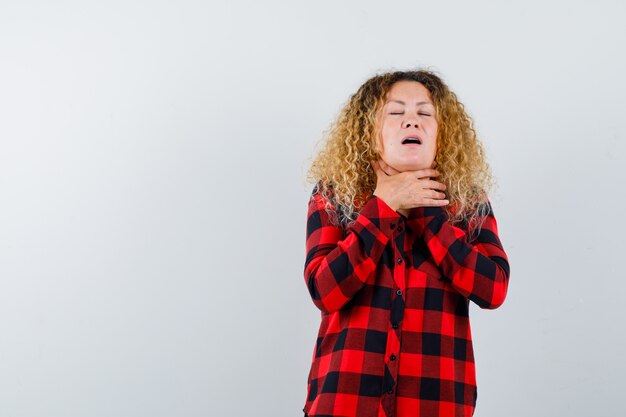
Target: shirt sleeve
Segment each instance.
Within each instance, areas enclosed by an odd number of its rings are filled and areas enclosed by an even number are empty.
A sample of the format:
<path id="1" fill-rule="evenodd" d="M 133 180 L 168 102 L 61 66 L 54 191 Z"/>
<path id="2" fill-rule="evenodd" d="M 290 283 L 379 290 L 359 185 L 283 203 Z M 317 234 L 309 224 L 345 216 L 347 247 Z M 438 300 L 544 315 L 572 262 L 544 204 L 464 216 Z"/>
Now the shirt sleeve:
<path id="1" fill-rule="evenodd" d="M 445 278 L 458 292 L 484 309 L 494 309 L 503 304 L 507 293 L 510 272 L 508 258 L 499 239 L 496 221 L 491 204 L 487 199 L 488 210 L 484 221 L 475 239 L 468 243 L 466 231 L 449 223 L 445 211 L 440 207 L 421 207 L 410 209 L 407 224 L 418 236 L 424 240 L 434 260 Z"/>
<path id="2" fill-rule="evenodd" d="M 393 236 L 393 229 L 400 218 L 399 214 L 378 197 L 373 195 L 364 205 L 354 223 L 344 228 L 340 225 L 333 225 L 325 208 L 325 199 L 314 190 L 308 206 L 306 238 L 306 257 L 304 269 L 304 277 L 311 297 L 315 305 L 323 312 L 330 313 L 339 310 L 358 293 L 375 274 L 377 265 L 387 243 Z"/>

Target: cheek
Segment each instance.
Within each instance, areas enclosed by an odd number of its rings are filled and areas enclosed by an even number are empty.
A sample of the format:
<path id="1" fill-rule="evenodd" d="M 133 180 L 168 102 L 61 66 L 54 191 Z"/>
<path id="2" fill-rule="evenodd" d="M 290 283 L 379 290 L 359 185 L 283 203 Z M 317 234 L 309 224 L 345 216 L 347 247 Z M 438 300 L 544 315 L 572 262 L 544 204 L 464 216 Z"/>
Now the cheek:
<path id="1" fill-rule="evenodd" d="M 438 147 L 437 134 L 436 130 L 433 135 L 433 139 L 431 143 L 430 150 L 432 157 L 435 157 L 437 153 Z"/>
<path id="2" fill-rule="evenodd" d="M 430 126 L 431 136 L 432 134 L 435 138 L 438 132 L 438 123 L 434 120 L 433 120 Z"/>
<path id="3" fill-rule="evenodd" d="M 385 138 L 389 138 L 391 134 L 387 125 L 383 123 L 383 126 L 380 131 L 378 139 L 378 145 L 379 153 L 382 155 L 385 149 L 391 145 L 387 139 Z"/>
<path id="4" fill-rule="evenodd" d="M 431 132 L 433 133 L 431 133 L 433 140 L 433 147 L 435 150 L 436 151 L 438 143 L 438 131 L 437 124 L 435 123 Z"/>

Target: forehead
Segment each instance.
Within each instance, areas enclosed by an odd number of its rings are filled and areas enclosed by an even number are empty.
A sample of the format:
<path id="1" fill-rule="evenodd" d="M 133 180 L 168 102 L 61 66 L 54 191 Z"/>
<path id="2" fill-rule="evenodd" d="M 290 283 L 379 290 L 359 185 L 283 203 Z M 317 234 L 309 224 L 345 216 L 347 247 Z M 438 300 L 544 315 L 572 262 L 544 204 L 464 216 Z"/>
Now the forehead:
<path id="1" fill-rule="evenodd" d="M 399 81 L 393 84 L 386 94 L 386 103 L 397 102 L 400 104 L 414 103 L 425 104 L 423 103 L 433 104 L 429 90 L 421 83 L 414 81 L 402 80 L 404 81 Z"/>

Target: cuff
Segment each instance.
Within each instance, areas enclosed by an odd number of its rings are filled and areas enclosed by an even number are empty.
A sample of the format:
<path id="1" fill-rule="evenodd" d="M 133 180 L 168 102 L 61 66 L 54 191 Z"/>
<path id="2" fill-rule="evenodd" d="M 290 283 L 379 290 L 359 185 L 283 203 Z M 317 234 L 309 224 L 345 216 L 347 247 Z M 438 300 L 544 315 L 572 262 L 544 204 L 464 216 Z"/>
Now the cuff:
<path id="1" fill-rule="evenodd" d="M 401 219 L 401 215 L 392 208 L 382 199 L 373 194 L 372 196 L 360 211 L 360 214 L 366 217 L 373 224 L 384 233 L 387 237 L 392 238 L 393 236 L 393 231 Z"/>
<path id="2" fill-rule="evenodd" d="M 424 206 L 410 209 L 407 219 L 408 224 L 418 236 L 422 237 L 426 228 L 433 219 L 437 218 L 442 220 L 446 219 L 446 215 L 444 209 L 438 206 L 432 207 L 422 207 Z"/>

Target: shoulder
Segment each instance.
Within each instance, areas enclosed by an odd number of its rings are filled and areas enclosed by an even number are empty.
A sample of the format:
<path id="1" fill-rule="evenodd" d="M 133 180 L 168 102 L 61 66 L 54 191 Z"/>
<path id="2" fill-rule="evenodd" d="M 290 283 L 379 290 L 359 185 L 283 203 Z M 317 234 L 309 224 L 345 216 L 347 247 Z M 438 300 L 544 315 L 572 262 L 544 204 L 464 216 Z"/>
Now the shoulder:
<path id="1" fill-rule="evenodd" d="M 331 223 L 338 226 L 345 227 L 354 219 L 351 217 L 354 213 L 338 199 L 333 184 L 325 183 L 318 181 L 313 188 L 311 193 L 309 206 L 319 211 L 324 211 L 326 216 L 327 216 L 331 219 Z"/>
<path id="2" fill-rule="evenodd" d="M 322 181 L 318 181 L 314 186 L 311 193 L 310 198 L 310 203 L 314 203 L 319 206 L 329 209 L 336 209 L 336 204 L 335 200 L 333 187 L 331 184 L 323 183 Z"/>
<path id="3" fill-rule="evenodd" d="M 493 211 L 491 203 L 487 193 L 485 191 L 481 191 L 473 195 L 475 196 L 463 205 L 460 200 L 456 200 L 446 208 L 448 220 L 454 223 L 466 231 L 473 229 L 479 228 L 481 223 L 488 217 L 493 216 Z"/>

